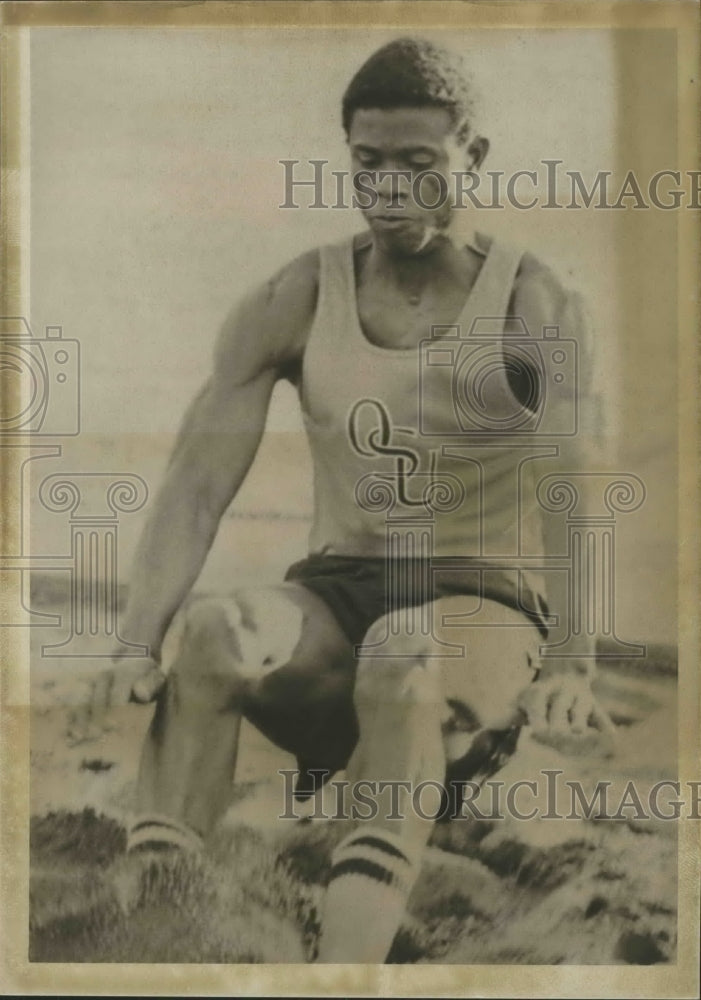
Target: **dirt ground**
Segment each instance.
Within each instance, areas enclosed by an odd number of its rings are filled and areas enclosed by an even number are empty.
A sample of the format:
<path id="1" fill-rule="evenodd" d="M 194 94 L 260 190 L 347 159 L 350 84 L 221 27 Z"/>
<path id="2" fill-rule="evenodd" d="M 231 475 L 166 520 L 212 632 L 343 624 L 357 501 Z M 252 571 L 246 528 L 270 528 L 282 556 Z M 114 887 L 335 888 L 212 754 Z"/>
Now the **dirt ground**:
<path id="1" fill-rule="evenodd" d="M 100 738 L 78 741 L 68 735 L 72 716 L 87 697 L 90 680 L 106 663 L 41 658 L 39 642 L 52 642 L 52 629 L 36 630 L 32 675 L 30 948 L 33 961 L 140 962 L 302 962 L 314 957 L 322 896 L 332 848 L 341 833 L 341 823 L 317 818 L 278 820 L 284 804 L 280 769 L 294 766 L 291 758 L 265 741 L 252 727 L 244 726 L 234 802 L 202 858 L 143 862 L 140 872 L 123 858 L 125 820 L 130 812 L 141 740 L 151 715 L 148 707 L 132 706 L 113 712 L 110 730 Z M 635 817 L 631 808 L 620 819 L 458 819 L 437 827 L 390 958 L 394 962 L 526 964 L 646 964 L 676 961 L 677 823 Z M 647 790 L 657 781 L 676 777 L 676 665 L 672 648 L 650 646 L 645 660 L 601 659 L 596 691 L 618 727 L 616 756 L 606 760 L 586 748 L 543 746 L 524 729 L 516 753 L 496 777 L 504 782 L 537 777 L 544 769 L 562 770 L 562 780 L 580 780 L 591 795 L 596 781 L 609 781 L 614 812 L 630 779 L 645 805 Z M 334 812 L 333 787 L 305 812 Z M 565 816 L 571 808 L 569 793 L 556 809 Z"/>

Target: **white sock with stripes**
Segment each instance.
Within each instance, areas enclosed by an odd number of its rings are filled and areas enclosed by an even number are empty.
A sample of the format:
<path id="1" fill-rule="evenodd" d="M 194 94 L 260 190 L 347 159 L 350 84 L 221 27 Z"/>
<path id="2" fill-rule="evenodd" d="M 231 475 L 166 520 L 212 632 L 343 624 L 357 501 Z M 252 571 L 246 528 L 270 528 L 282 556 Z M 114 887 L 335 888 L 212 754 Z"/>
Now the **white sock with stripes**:
<path id="1" fill-rule="evenodd" d="M 175 847 L 185 851 L 198 852 L 202 849 L 202 837 L 185 824 L 168 816 L 157 814 L 147 814 L 136 817 L 128 832 L 127 847 L 128 852 L 138 848 L 149 848 L 158 849 L 164 847 Z"/>
<path id="2" fill-rule="evenodd" d="M 343 840 L 333 854 L 333 865 L 326 897 L 318 961 L 325 963 L 384 963 L 405 911 L 407 898 L 418 873 L 420 852 L 410 851 L 399 836 L 383 829 L 367 828 L 357 830 Z"/>

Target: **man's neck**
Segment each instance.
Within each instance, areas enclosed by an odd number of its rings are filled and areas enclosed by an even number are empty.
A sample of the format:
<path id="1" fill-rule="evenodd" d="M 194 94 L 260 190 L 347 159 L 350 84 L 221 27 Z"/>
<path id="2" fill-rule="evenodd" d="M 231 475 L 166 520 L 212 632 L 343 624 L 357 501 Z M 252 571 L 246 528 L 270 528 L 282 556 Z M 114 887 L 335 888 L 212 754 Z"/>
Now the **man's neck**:
<path id="1" fill-rule="evenodd" d="M 446 231 L 435 234 L 420 250 L 412 254 L 401 254 L 390 251 L 377 240 L 372 241 L 366 265 L 366 275 L 372 275 L 403 289 L 425 286 L 435 280 L 453 276 L 459 276 L 464 268 L 464 257 L 452 234 Z"/>

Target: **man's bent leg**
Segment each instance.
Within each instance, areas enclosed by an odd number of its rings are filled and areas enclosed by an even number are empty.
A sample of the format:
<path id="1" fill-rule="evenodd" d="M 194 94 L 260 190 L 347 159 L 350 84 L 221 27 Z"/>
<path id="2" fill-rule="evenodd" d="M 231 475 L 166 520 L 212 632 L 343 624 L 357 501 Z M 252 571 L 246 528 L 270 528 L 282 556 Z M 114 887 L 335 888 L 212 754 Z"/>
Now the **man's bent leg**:
<path id="1" fill-rule="evenodd" d="M 461 644 L 466 652 L 463 658 L 447 658 L 443 664 L 442 679 L 444 695 L 451 714 L 444 725 L 444 743 L 448 765 L 446 797 L 443 804 L 445 820 L 462 814 L 464 784 L 467 780 L 481 782 L 499 770 L 515 751 L 521 729 L 527 718 L 519 706 L 521 696 L 535 680 L 539 665 L 539 648 L 542 638 L 535 626 L 519 611 L 495 601 L 483 599 L 473 615 L 464 616 L 464 600 L 459 597 L 449 597 L 440 602 L 441 613 L 436 622 L 437 633 L 442 640 Z"/>
<path id="2" fill-rule="evenodd" d="M 356 699 L 361 739 L 348 767 L 349 780 L 408 782 L 408 791 L 398 796 L 401 818 L 391 819 L 387 795 L 377 797 L 377 813 L 348 835 L 335 852 L 318 960 L 328 962 L 384 962 L 402 918 L 408 894 L 418 873 L 421 852 L 432 832 L 432 811 L 440 812 L 439 787 L 444 781 L 446 764 L 462 757 L 490 732 L 507 731 L 519 719 L 518 696 L 534 678 L 540 637 L 537 631 L 520 612 L 491 601 L 482 601 L 477 614 L 464 617 L 465 599 L 455 596 L 435 601 L 433 617 L 439 641 L 463 645 L 463 656 L 440 658 L 428 654 L 440 652 L 429 637 L 396 637 L 396 658 L 359 659 Z M 388 634 L 386 620 L 380 620 L 369 632 L 366 643 L 379 642 Z M 455 730 L 450 724 L 456 710 L 465 724 Z"/>
<path id="3" fill-rule="evenodd" d="M 355 700 L 360 730 L 360 740 L 346 771 L 352 788 L 364 781 L 363 796 L 374 803 L 374 813 L 349 834 L 336 849 L 326 899 L 319 955 L 319 962 L 384 962 L 402 918 L 408 896 L 419 869 L 421 855 L 433 827 L 427 794 L 426 809 L 412 809 L 412 794 L 422 782 L 434 783 L 436 789 L 444 778 L 445 762 L 440 724 L 444 708 L 439 661 L 425 655 L 432 650 L 429 637 L 396 638 L 392 657 L 359 658 Z M 398 810 L 393 811 L 387 787 L 382 793 L 381 782 L 407 783 L 409 791 L 397 796 Z M 368 646 L 381 640 L 386 633 L 386 621 L 382 618 L 370 630 L 365 640 Z"/>
<path id="4" fill-rule="evenodd" d="M 291 662 L 302 632 L 303 611 L 289 595 L 289 586 L 257 591 L 243 591 L 231 597 L 197 599 L 181 612 L 165 645 L 175 644 L 174 659 L 158 701 L 142 754 L 137 793 L 137 814 L 129 840 L 130 848 L 143 844 L 168 843 L 183 847 L 197 847 L 200 837 L 206 836 L 230 804 L 243 703 L 270 673 Z"/>

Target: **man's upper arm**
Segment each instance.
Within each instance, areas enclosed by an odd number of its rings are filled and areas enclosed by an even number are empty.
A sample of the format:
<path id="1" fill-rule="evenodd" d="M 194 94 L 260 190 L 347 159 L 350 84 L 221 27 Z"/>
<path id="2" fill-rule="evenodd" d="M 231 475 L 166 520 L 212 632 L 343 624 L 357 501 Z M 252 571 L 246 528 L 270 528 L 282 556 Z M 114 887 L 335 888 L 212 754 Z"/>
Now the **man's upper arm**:
<path id="1" fill-rule="evenodd" d="M 230 386 L 244 385 L 265 372 L 273 372 L 276 378 L 284 376 L 289 369 L 300 361 L 315 312 L 318 286 L 318 253 L 314 250 L 294 260 L 270 279 L 247 295 L 236 305 L 224 322 L 216 343 L 212 377 Z"/>
<path id="2" fill-rule="evenodd" d="M 239 468 L 252 460 L 263 432 L 271 394 L 275 382 L 300 361 L 316 307 L 318 268 L 316 254 L 306 254 L 285 267 L 273 278 L 244 297 L 226 318 L 215 344 L 211 374 L 191 404 L 182 423 L 171 462 L 179 465 L 193 481 L 199 477 L 201 489 L 207 492 L 207 505 L 218 511 L 229 502 L 236 488 Z"/>
<path id="3" fill-rule="evenodd" d="M 598 392 L 596 354 L 592 318 L 581 292 L 565 288 L 553 272 L 534 257 L 525 254 L 525 264 L 516 287 L 515 304 L 517 312 L 526 320 L 531 336 L 541 340 L 544 326 L 558 326 L 560 340 L 575 342 L 576 368 L 571 371 L 574 377 L 565 392 L 545 400 L 545 405 L 563 407 L 563 412 L 550 412 L 548 422 L 551 427 L 564 427 L 572 424 L 572 411 L 576 411 L 575 434 L 570 437 L 562 436 L 557 439 L 562 458 L 566 463 L 568 456 L 576 462 L 597 462 L 597 457 L 603 453 L 607 428 L 604 421 L 605 408 Z"/>

